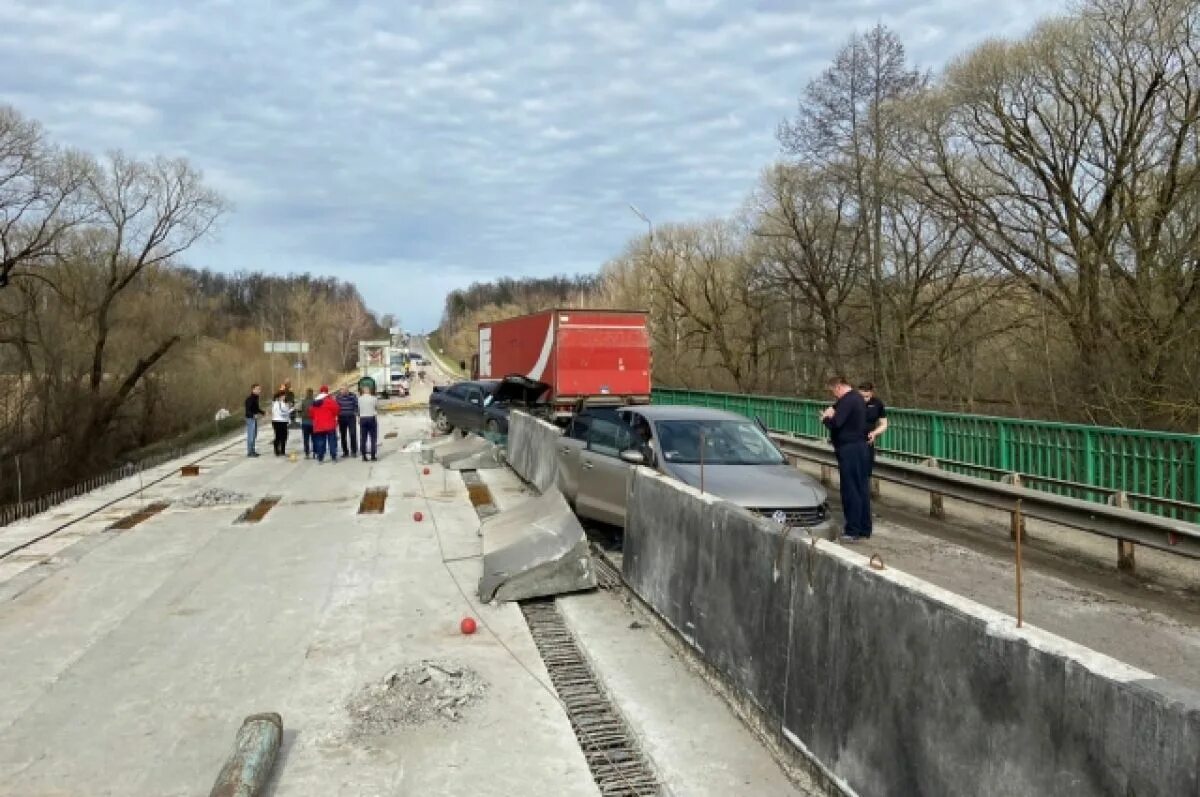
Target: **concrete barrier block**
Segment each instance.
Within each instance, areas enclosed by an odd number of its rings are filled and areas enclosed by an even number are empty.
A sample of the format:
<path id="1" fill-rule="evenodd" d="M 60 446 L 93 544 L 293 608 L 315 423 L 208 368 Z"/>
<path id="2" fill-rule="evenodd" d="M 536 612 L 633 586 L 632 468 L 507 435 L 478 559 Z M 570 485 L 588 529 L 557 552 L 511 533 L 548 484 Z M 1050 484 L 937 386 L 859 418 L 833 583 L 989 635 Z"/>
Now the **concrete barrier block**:
<path id="1" fill-rule="evenodd" d="M 483 540 L 483 571 L 478 587 L 479 598 L 484 601 L 512 601 L 595 588 L 596 580 L 586 537 L 576 517 L 560 492 L 553 488 L 545 493 L 504 511 L 484 521 L 481 528 Z"/>
<path id="2" fill-rule="evenodd" d="M 478 451 L 454 453 L 443 458 L 442 463 L 447 469 L 456 471 L 497 469 L 507 466 L 503 448 L 488 441 L 487 446 Z"/>
<path id="3" fill-rule="evenodd" d="M 486 451 L 494 445 L 481 437 L 470 435 L 462 437 L 457 435 L 450 438 L 435 441 L 424 445 L 422 451 L 423 455 L 426 451 L 432 452 L 429 456 L 435 461 L 441 464 L 446 465 L 463 458 Z"/>
<path id="4" fill-rule="evenodd" d="M 1013 619 L 893 569 L 873 570 L 859 553 L 783 531 L 730 505 L 641 468 L 631 484 L 624 554 L 625 580 L 786 739 L 817 760 L 848 791 L 863 795 L 1119 795 L 1200 797 L 1200 695 L 1033 627 L 1016 628 Z"/>
<path id="5" fill-rule="evenodd" d="M 563 432 L 560 428 L 520 411 L 514 411 L 510 413 L 507 446 L 507 458 L 512 467 L 523 479 L 532 484 L 543 493 L 557 485 L 558 471 L 557 443 Z"/>

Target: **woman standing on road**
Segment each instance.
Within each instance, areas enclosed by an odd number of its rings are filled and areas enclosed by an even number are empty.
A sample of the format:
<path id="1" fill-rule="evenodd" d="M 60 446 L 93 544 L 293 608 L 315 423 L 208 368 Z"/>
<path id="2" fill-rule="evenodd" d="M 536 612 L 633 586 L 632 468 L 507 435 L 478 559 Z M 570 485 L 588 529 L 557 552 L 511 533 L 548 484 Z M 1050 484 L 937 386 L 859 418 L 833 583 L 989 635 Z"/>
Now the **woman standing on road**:
<path id="1" fill-rule="evenodd" d="M 333 463 L 337 463 L 338 445 L 338 405 L 336 400 L 331 396 L 327 385 L 322 385 L 309 410 L 309 415 L 313 422 L 313 434 L 314 452 L 318 463 L 323 463 L 327 449 Z"/>
<path id="2" fill-rule="evenodd" d="M 271 408 L 272 424 L 274 431 L 273 449 L 276 456 L 284 456 L 286 443 L 293 405 L 288 402 L 286 389 L 281 389 L 275 394 Z"/>

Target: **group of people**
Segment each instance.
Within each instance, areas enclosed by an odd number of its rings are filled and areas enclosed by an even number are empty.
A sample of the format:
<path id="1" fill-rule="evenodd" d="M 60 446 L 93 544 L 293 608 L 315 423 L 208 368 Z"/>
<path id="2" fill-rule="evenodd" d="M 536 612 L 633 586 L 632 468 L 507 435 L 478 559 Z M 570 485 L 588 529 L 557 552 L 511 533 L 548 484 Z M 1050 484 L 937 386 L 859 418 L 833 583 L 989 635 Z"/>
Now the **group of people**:
<path id="1" fill-rule="evenodd" d="M 835 403 L 824 410 L 821 417 L 824 424 L 829 430 L 838 463 L 841 499 L 845 523 L 842 541 L 851 542 L 870 538 L 873 528 L 870 500 L 870 480 L 874 465 L 876 443 L 887 428 L 886 407 L 876 395 L 872 383 L 862 383 L 856 391 L 845 377 L 839 376 L 829 380 L 828 387 L 835 398 Z"/>
<path id="2" fill-rule="evenodd" d="M 342 457 L 359 456 L 361 439 L 361 457 L 363 461 L 376 461 L 378 445 L 378 401 L 372 385 L 361 386 L 357 396 L 344 385 L 331 394 L 328 385 L 322 385 L 317 393 L 309 387 L 298 407 L 289 382 L 285 382 L 274 394 L 270 408 L 271 420 L 274 433 L 273 448 L 276 457 L 285 456 L 288 434 L 294 413 L 298 412 L 301 427 L 305 459 L 314 457 L 322 464 L 327 453 L 334 464 L 338 461 L 339 433 Z M 259 418 L 265 415 L 260 405 L 261 384 L 254 384 L 245 402 L 247 453 L 249 457 L 257 457 L 256 444 Z"/>

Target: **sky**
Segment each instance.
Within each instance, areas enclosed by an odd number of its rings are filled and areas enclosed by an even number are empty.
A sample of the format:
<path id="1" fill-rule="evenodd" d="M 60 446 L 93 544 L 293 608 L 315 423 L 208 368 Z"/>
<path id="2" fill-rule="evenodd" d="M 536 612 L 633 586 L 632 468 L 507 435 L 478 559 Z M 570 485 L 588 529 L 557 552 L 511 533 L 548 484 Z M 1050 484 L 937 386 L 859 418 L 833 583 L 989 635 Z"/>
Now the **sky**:
<path id="1" fill-rule="evenodd" d="M 189 265 L 223 271 L 329 274 L 355 283 L 374 311 L 395 313 L 409 330 L 433 329 L 449 290 L 494 278 L 593 272 L 647 228 L 628 206 L 637 205 L 656 225 L 736 213 L 766 165 L 779 155 L 775 126 L 794 111 L 798 95 L 854 33 L 882 22 L 900 35 L 915 65 L 935 69 L 989 36 L 1020 36 L 1041 16 L 1062 7 L 1058 0 L 839 0 L 823 3 L 735 0 L 427 0 L 191 0 L 185 1 L 0 0 L 0 101 L 43 123 L 58 143 L 91 151 L 187 157 L 232 204 L 213 235 L 184 256 Z"/>

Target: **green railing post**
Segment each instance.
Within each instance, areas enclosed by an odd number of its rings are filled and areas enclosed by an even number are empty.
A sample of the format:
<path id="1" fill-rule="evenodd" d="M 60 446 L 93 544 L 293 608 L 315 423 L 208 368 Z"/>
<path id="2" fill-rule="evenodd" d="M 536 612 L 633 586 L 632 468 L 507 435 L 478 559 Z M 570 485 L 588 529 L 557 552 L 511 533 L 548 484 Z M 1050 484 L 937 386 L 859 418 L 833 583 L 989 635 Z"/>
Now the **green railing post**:
<path id="1" fill-rule="evenodd" d="M 1097 485 L 1096 474 L 1096 448 L 1095 433 L 1090 429 L 1084 431 L 1084 482 L 1090 486 Z M 1089 500 L 1095 500 L 1095 494 L 1091 491 L 1087 491 L 1085 497 Z"/>
<path id="2" fill-rule="evenodd" d="M 1008 423 L 1002 421 L 997 424 L 997 445 L 999 449 L 998 466 L 1001 470 L 1007 473 L 1012 470 L 1009 446 L 1009 439 L 1010 435 Z"/>
<path id="3" fill-rule="evenodd" d="M 930 456 L 935 459 L 943 459 L 945 456 L 945 441 L 942 417 L 934 414 L 930 419 Z"/>
<path id="4" fill-rule="evenodd" d="M 1195 503 L 1200 503 L 1200 436 L 1191 438 L 1193 474 L 1192 475 L 1192 495 L 1185 498 L 1185 500 Z M 1200 510 L 1193 519 L 1193 522 L 1200 523 Z"/>

